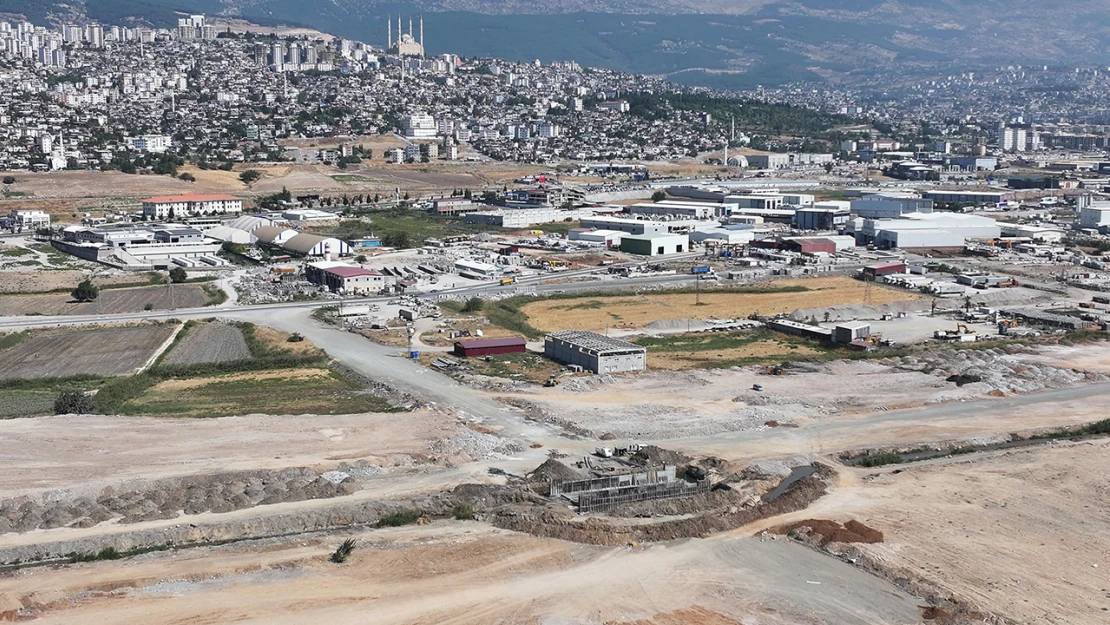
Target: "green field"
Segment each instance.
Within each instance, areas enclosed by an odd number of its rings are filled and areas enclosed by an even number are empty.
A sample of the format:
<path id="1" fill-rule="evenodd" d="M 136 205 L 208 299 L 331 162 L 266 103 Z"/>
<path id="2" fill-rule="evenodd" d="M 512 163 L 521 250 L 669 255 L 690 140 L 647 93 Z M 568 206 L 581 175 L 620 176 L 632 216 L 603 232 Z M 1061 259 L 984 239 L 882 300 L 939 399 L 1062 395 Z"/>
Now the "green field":
<path id="1" fill-rule="evenodd" d="M 357 381 L 330 367 L 326 353 L 305 343 L 286 343 L 280 334 L 267 330 L 267 338 L 262 337 L 252 323 L 238 323 L 250 352 L 250 358 L 217 363 L 188 365 L 164 365 L 162 357 L 152 367 L 137 375 L 113 377 L 86 376 L 0 382 L 0 418 L 30 417 L 53 414 L 54 400 L 64 391 L 97 391 L 92 401 L 95 413 L 178 417 L 215 417 L 251 414 L 340 414 L 370 412 L 387 412 L 396 410 L 385 399 L 366 390 Z M 0 336 L 0 350 L 15 346 L 26 338 L 26 333 Z M 167 354 L 180 343 L 186 327 Z"/>

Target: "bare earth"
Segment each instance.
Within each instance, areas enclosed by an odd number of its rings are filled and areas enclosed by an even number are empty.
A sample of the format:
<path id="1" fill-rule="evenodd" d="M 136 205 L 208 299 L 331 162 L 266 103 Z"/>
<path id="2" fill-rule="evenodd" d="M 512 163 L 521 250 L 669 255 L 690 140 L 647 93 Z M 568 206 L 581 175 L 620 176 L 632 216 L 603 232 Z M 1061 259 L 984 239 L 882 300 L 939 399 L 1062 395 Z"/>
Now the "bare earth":
<path id="1" fill-rule="evenodd" d="M 148 362 L 167 341 L 174 332 L 175 326 L 165 325 L 45 333 L 37 335 L 4 352 L 0 362 L 0 379 L 62 378 L 79 375 L 115 376 L 135 371 Z"/>
<path id="2" fill-rule="evenodd" d="M 568 329 L 599 330 L 609 327 L 640 328 L 654 321 L 694 318 L 699 319 L 726 319 L 745 318 L 754 313 L 769 315 L 792 312 L 799 309 L 822 307 L 837 304 L 858 304 L 864 301 L 866 287 L 864 283 L 844 276 L 774 281 L 773 287 L 805 286 L 810 291 L 760 294 L 731 293 L 679 294 L 660 294 L 646 293 L 637 295 L 542 301 L 526 305 L 523 309 L 533 326 L 546 331 L 555 331 Z M 875 305 L 917 299 L 921 297 L 908 292 L 875 287 L 872 291 L 872 300 Z"/>
<path id="3" fill-rule="evenodd" d="M 190 308 L 203 306 L 208 300 L 208 296 L 199 285 L 173 285 L 104 290 L 94 302 L 78 303 L 67 294 L 0 295 L 0 316 L 13 316 L 33 314 L 58 315 L 112 314 L 144 311 L 145 305 L 150 304 L 154 310 L 168 310 L 176 308 Z"/>

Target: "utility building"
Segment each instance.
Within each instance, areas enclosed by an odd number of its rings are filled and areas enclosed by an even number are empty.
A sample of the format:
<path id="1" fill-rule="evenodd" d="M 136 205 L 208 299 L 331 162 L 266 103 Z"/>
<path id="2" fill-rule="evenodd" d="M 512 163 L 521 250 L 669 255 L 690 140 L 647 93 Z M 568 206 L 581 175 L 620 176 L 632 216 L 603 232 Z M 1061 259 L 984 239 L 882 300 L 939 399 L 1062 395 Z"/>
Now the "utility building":
<path id="1" fill-rule="evenodd" d="M 526 351 L 526 340 L 520 337 L 508 337 L 504 338 L 497 338 L 459 341 L 454 344 L 454 354 L 460 357 L 471 357 L 515 353 L 522 353 Z"/>
<path id="2" fill-rule="evenodd" d="M 659 256 L 689 252 L 689 237 L 685 234 L 650 233 L 639 235 L 633 235 L 622 237 L 620 243 L 622 252 L 647 256 Z"/>
<path id="3" fill-rule="evenodd" d="M 589 331 L 566 330 L 548 335 L 545 339 L 544 355 L 548 358 L 600 374 L 646 370 L 646 348 L 632 343 Z"/>

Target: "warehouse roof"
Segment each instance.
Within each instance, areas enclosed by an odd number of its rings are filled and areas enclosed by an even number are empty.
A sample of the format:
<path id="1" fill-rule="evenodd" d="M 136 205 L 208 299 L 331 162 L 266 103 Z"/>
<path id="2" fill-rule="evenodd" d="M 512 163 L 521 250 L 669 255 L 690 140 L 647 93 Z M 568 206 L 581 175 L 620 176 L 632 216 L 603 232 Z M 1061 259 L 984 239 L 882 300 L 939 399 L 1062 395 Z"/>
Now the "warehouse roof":
<path id="1" fill-rule="evenodd" d="M 586 350 L 599 353 L 634 350 L 646 352 L 646 348 L 630 342 L 606 336 L 595 332 L 575 330 L 567 330 L 548 334 L 548 339 L 556 339 L 567 342 Z"/>
<path id="2" fill-rule="evenodd" d="M 678 234 L 662 232 L 654 232 L 652 233 L 647 233 L 636 235 L 629 235 L 622 237 L 623 239 L 638 240 L 650 240 L 664 238 L 671 238 L 678 237 L 687 238 L 686 233 Z"/>
<path id="3" fill-rule="evenodd" d="M 338 240 L 305 233 L 301 233 L 292 237 L 281 246 L 285 249 L 302 254 L 308 254 L 318 245 L 330 241 L 336 241 L 338 244 Z M 333 252 L 338 253 L 342 250 L 337 247 Z"/>
<path id="4" fill-rule="evenodd" d="M 501 347 L 516 346 L 526 345 L 526 339 L 519 337 L 504 337 L 500 338 L 479 339 L 459 341 L 455 344 L 467 349 L 475 349 Z"/>
<path id="5" fill-rule="evenodd" d="M 378 272 L 357 267 L 345 266 L 338 266 L 322 269 L 326 272 L 344 278 L 349 278 L 367 276 L 378 276 L 383 275 Z"/>
<path id="6" fill-rule="evenodd" d="M 262 226 L 255 229 L 253 232 L 257 239 L 265 243 L 272 243 L 279 238 L 285 233 L 290 231 L 292 229 L 275 226 Z"/>

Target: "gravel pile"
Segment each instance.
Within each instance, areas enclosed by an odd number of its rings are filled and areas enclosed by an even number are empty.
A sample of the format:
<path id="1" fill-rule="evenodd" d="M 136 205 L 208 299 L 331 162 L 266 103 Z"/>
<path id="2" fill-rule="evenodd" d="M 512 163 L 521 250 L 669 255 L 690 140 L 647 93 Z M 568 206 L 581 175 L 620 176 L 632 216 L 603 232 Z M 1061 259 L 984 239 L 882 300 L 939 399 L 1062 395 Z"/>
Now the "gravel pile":
<path id="1" fill-rule="evenodd" d="M 478 432 L 468 429 L 464 429 L 454 436 L 434 441 L 429 445 L 429 450 L 434 454 L 450 458 L 473 459 L 505 459 L 523 450 L 523 446 L 507 439 L 491 434 Z"/>
<path id="2" fill-rule="evenodd" d="M 972 389 L 985 393 L 995 390 L 1007 393 L 1027 393 L 1050 389 L 1069 387 L 1088 382 L 1104 381 L 1108 379 L 1106 375 L 1060 368 L 1043 364 L 1024 362 L 1014 356 L 1015 351 L 995 348 L 983 350 L 953 350 L 922 352 L 896 359 L 897 367 L 911 369 L 946 378 L 980 381 L 964 385 L 963 389 Z"/>
<path id="3" fill-rule="evenodd" d="M 360 489 L 350 475 L 338 471 L 321 474 L 305 468 L 289 468 L 281 470 L 233 472 L 152 481 L 140 488 L 106 488 L 96 497 L 52 497 L 48 495 L 40 499 L 25 497 L 0 500 L 0 533 L 71 527 L 90 527 L 115 518 L 122 524 L 176 518 L 182 514 L 193 515 L 207 512 L 224 513 L 261 505 L 344 496 Z"/>

